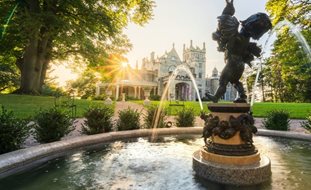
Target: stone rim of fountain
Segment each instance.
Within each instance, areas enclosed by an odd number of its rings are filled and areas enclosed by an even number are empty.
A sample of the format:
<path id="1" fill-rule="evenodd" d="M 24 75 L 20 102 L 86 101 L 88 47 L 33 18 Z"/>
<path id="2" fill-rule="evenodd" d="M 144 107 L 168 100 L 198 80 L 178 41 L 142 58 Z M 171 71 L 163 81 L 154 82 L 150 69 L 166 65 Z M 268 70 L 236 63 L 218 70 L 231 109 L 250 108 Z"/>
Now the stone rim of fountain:
<path id="1" fill-rule="evenodd" d="M 37 166 L 55 158 L 71 154 L 80 149 L 99 145 L 119 140 L 123 140 L 132 138 L 147 137 L 151 137 L 155 132 L 157 136 L 168 136 L 177 135 L 186 136 L 201 135 L 203 128 L 201 127 L 190 127 L 186 128 L 172 128 L 150 129 L 144 129 L 128 131 L 114 132 L 106 133 L 95 135 L 76 137 L 71 139 L 49 143 L 27 148 L 18 150 L 4 154 L 0 155 L 0 179 L 16 173 L 33 168 Z M 257 136 L 280 137 L 311 142 L 311 134 L 304 134 L 296 132 L 274 131 L 262 129 L 258 129 Z"/>

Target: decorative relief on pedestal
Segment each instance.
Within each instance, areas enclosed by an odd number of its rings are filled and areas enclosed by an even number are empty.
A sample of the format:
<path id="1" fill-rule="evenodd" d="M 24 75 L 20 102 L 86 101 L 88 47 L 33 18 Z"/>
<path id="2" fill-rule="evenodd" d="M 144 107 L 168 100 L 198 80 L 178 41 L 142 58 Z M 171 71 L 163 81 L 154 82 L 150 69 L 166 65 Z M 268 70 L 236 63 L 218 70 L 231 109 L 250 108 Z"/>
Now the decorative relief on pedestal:
<path id="1" fill-rule="evenodd" d="M 240 137 L 244 142 L 248 144 L 252 144 L 253 143 L 252 136 L 253 138 L 253 133 L 257 133 L 257 129 L 254 125 L 254 120 L 253 118 L 250 114 L 246 113 L 242 113 L 244 114 L 240 114 L 237 118 L 231 115 L 230 116 L 228 121 L 224 120 L 220 120 L 218 116 L 213 116 L 213 114 L 205 115 L 206 114 L 201 114 L 201 118 L 205 121 L 205 125 L 203 130 L 203 134 L 205 145 L 209 144 L 206 140 L 213 135 L 218 136 L 223 139 L 229 139 L 233 137 L 239 130 L 240 134 Z"/>

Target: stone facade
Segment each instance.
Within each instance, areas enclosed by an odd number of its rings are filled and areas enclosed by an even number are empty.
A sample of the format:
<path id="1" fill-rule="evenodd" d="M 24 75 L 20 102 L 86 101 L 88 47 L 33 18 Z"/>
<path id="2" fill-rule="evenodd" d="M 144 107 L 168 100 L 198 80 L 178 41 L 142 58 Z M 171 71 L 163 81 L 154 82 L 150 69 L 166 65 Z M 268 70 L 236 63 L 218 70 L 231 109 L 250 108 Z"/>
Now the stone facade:
<path id="1" fill-rule="evenodd" d="M 150 56 L 142 59 L 141 68 L 138 68 L 138 62 L 135 68 L 128 67 L 125 75 L 117 79 L 115 83 L 111 84 L 102 84 L 104 83 L 97 84 L 97 89 L 96 94 L 99 95 L 103 92 L 101 89 L 105 89 L 106 93 L 109 91 L 111 95 L 118 100 L 122 93 L 125 93 L 127 97 L 131 97 L 139 99 L 143 99 L 151 95 L 155 95 L 162 96 L 167 85 L 170 77 L 175 70 L 180 65 L 185 65 L 189 69 L 198 88 L 198 92 L 201 98 L 203 98 L 207 92 L 215 92 L 218 86 L 219 76 L 217 69 L 214 69 L 212 77 L 206 79 L 206 53 L 205 42 L 202 48 L 193 46 L 192 41 L 190 41 L 190 47 L 183 46 L 183 55 L 181 59 L 176 50 L 174 44 L 171 50 L 167 52 L 167 51 L 161 56 L 156 56 L 154 52 L 151 52 Z M 195 88 L 190 76 L 183 69 L 177 73 L 175 79 L 170 84 L 166 93 L 166 100 L 178 100 L 193 101 L 198 99 Z M 228 93 L 224 96 L 225 100 L 233 100 L 235 96 L 231 86 L 227 88 Z"/>

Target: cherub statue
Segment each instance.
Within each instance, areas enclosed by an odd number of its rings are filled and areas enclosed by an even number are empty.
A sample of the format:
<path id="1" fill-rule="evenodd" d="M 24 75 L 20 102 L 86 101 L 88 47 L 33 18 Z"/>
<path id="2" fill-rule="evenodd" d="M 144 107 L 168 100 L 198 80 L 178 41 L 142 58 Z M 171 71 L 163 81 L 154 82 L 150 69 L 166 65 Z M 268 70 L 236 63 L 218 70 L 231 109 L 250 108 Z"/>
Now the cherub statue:
<path id="1" fill-rule="evenodd" d="M 218 41 L 218 51 L 225 53 L 225 62 L 226 64 L 220 76 L 219 85 L 218 89 L 214 95 L 208 94 L 207 93 L 207 97 L 211 100 L 216 103 L 225 93 L 227 84 L 230 82 L 238 92 L 239 96 L 234 102 L 237 103 L 246 103 L 246 95 L 242 84 L 239 80 L 244 72 L 244 65 L 245 63 L 251 66 L 250 62 L 254 60 L 254 56 L 259 57 L 262 50 L 255 44 L 257 43 L 250 42 L 250 38 L 257 40 L 265 33 L 272 28 L 271 22 L 267 14 L 263 13 L 258 13 L 251 16 L 245 20 L 241 21 L 241 27 L 240 31 L 239 29 L 240 22 L 233 16 L 235 12 L 233 4 L 233 0 L 226 0 L 226 6 L 223 11 L 221 16 L 218 17 L 218 26 L 217 31 L 212 34 L 213 40 Z"/>

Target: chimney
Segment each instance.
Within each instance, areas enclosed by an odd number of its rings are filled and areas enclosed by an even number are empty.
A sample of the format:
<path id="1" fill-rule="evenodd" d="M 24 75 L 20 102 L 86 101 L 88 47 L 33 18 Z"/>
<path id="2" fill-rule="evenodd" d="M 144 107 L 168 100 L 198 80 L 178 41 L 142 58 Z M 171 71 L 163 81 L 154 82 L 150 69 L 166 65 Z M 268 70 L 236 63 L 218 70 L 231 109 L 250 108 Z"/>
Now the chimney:
<path id="1" fill-rule="evenodd" d="M 155 52 L 151 52 L 150 57 L 152 62 L 153 61 L 155 60 Z"/>

